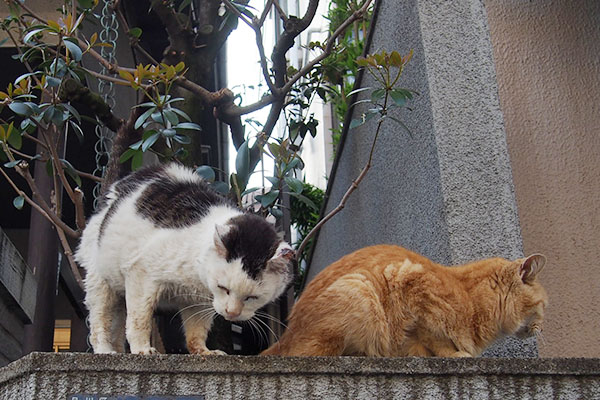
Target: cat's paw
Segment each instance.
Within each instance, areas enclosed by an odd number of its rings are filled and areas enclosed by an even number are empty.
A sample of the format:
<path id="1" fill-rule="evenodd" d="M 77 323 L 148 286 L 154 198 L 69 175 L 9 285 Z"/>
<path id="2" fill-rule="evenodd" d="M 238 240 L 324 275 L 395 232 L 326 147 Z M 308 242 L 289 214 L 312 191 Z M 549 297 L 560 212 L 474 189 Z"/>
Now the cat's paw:
<path id="1" fill-rule="evenodd" d="M 204 348 L 206 349 L 200 349 L 191 353 L 191 354 L 204 355 L 227 355 L 227 353 L 220 350 L 211 350 Z"/>
<path id="2" fill-rule="evenodd" d="M 463 358 L 472 357 L 472 355 L 466 352 L 462 351 L 457 351 L 450 357 Z"/>
<path id="3" fill-rule="evenodd" d="M 131 352 L 132 354 L 151 355 L 156 354 L 160 354 L 160 353 L 156 348 L 152 347 L 148 347 L 146 348 L 139 349 L 133 350 Z"/>
<path id="4" fill-rule="evenodd" d="M 116 352 L 112 346 L 108 345 L 95 345 L 97 346 L 93 346 L 94 352 L 96 354 L 115 354 Z"/>
<path id="5" fill-rule="evenodd" d="M 118 353 L 114 350 L 95 350 L 94 353 L 97 354 L 115 354 Z"/>

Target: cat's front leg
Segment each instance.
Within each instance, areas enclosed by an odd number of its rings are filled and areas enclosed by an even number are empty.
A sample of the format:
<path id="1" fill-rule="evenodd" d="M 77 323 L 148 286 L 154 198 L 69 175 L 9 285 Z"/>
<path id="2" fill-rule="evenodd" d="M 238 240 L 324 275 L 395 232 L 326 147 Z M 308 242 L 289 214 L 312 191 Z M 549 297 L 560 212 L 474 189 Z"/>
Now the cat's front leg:
<path id="1" fill-rule="evenodd" d="M 125 284 L 126 290 L 125 294 L 127 311 L 126 322 L 126 336 L 132 354 L 155 354 L 159 352 L 150 345 L 150 337 L 151 333 L 153 312 L 158 300 L 159 295 L 157 286 L 151 282 L 146 276 L 137 273 L 136 275 L 127 277 Z"/>
<path id="2" fill-rule="evenodd" d="M 181 313 L 182 319 L 184 327 L 187 347 L 190 354 L 213 355 L 224 355 L 228 354 L 220 350 L 209 350 L 206 346 L 206 340 L 212 324 L 212 315 L 208 317 L 203 317 L 203 310 L 200 310 L 196 307 L 190 307 L 182 309 Z"/>

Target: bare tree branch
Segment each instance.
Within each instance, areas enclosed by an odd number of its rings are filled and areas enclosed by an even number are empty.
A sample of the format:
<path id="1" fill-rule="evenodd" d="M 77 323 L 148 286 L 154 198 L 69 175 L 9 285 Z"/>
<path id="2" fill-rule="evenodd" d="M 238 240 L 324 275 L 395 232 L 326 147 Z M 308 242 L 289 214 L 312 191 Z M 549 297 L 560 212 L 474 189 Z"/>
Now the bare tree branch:
<path id="1" fill-rule="evenodd" d="M 112 112 L 110 108 L 99 95 L 91 91 L 79 82 L 73 79 L 67 79 L 63 81 L 59 91 L 59 96 L 62 101 L 71 101 L 76 103 L 80 103 L 88 107 L 97 116 L 99 120 L 111 130 L 115 132 L 117 131 L 123 122 L 123 120 L 116 117 Z"/>
<path id="2" fill-rule="evenodd" d="M 83 199 L 84 195 L 82 190 L 78 187 L 74 189 L 75 199 L 76 201 L 74 202 L 76 214 L 76 223 L 77 227 L 80 232 L 84 229 L 86 224 Z"/>
<path id="3" fill-rule="evenodd" d="M 281 90 L 286 93 L 292 88 L 293 84 L 312 70 L 314 66 L 321 62 L 331 54 L 334 48 L 337 37 L 343 34 L 347 28 L 349 26 L 355 21 L 363 18 L 373 0 L 366 0 L 362 7 L 356 11 L 333 32 L 327 39 L 325 48 L 321 54 L 312 60 L 303 67 L 295 74 L 294 74 Z"/>
<path id="4" fill-rule="evenodd" d="M 51 209 L 45 201 L 40 195 L 35 181 L 28 168 L 29 164 L 22 160 L 15 168 L 18 173 L 25 179 L 32 193 L 32 197 L 35 201 L 36 205 L 34 208 L 39 211 L 43 211 L 42 215 L 45 217 L 54 225 L 59 229 L 63 230 L 68 236 L 75 239 L 79 238 L 80 234 L 71 228 L 60 219 Z"/>

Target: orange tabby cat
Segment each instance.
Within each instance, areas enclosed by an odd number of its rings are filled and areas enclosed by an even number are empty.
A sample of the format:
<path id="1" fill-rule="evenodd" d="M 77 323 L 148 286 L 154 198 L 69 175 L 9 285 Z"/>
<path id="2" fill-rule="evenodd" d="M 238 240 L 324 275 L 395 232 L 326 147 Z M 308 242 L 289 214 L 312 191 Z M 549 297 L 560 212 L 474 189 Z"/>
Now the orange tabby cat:
<path id="1" fill-rule="evenodd" d="M 311 356 L 357 355 L 374 356 L 422 356 L 465 357 L 476 356 L 499 337 L 512 334 L 522 337 L 541 334 L 544 310 L 547 303 L 547 294 L 535 278 L 545 264 L 545 257 L 538 254 L 514 261 L 497 258 L 488 259 L 456 267 L 447 267 L 437 264 L 422 256 L 398 246 L 380 245 L 361 249 L 338 260 L 319 273 L 307 287 L 293 308 L 287 329 L 280 340 L 261 354 L 268 355 Z"/>

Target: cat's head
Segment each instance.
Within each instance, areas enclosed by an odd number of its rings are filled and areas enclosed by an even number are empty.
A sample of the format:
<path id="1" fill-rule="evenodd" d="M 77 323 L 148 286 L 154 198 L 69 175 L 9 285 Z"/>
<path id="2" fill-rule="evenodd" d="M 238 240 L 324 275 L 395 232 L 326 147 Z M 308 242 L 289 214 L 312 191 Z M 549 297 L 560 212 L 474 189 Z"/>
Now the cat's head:
<path id="1" fill-rule="evenodd" d="M 279 297 L 289 284 L 293 276 L 291 264 L 295 254 L 290 245 L 283 241 L 272 225 L 260 216 L 245 214 L 231 219 L 226 225 L 217 225 L 215 228 L 213 252 L 219 261 L 209 269 L 208 284 L 213 296 L 213 308 L 227 320 L 240 321 L 250 319 L 258 309 Z"/>
<path id="2" fill-rule="evenodd" d="M 509 333 L 514 334 L 518 337 L 523 338 L 534 336 L 540 336 L 543 330 L 544 312 L 548 302 L 548 298 L 545 290 L 536 278 L 544 267 L 546 260 L 545 256 L 537 253 L 526 258 L 517 260 L 511 264 L 508 272 L 512 277 L 512 281 L 509 290 L 511 293 L 513 303 L 511 309 L 507 313 L 508 317 L 507 322 Z"/>

